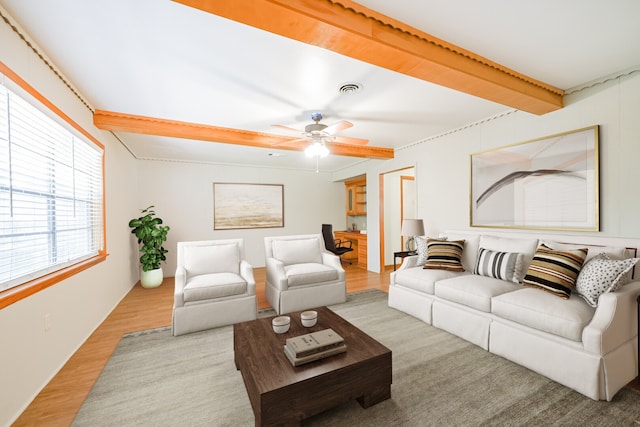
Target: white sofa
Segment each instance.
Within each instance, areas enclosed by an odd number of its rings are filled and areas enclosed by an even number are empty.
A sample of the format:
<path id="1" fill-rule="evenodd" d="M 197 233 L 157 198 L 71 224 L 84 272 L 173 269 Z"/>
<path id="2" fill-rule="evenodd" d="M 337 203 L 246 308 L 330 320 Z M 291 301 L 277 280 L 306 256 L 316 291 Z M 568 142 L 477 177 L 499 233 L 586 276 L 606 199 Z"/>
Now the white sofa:
<path id="1" fill-rule="evenodd" d="M 596 308 L 592 307 L 574 291 L 568 299 L 563 299 L 549 292 L 504 280 L 473 274 L 479 248 L 523 254 L 519 259 L 521 272 L 520 279 L 530 264 L 539 242 L 566 248 L 565 242 L 589 248 L 585 266 L 589 259 L 601 252 L 607 253 L 611 259 L 635 258 L 640 241 L 592 236 L 537 235 L 520 233 L 483 232 L 471 230 L 445 232 L 440 237 L 450 240 L 465 240 L 462 260 L 463 272 L 423 268 L 417 265 L 419 256 L 407 257 L 399 269 L 391 274 L 388 305 L 418 318 L 427 323 L 456 335 L 489 351 L 542 374 L 595 400 L 611 400 L 618 391 L 638 375 L 638 359 L 637 298 L 640 293 L 640 284 L 633 269 L 627 273 L 628 282 L 618 290 L 601 295 Z"/>

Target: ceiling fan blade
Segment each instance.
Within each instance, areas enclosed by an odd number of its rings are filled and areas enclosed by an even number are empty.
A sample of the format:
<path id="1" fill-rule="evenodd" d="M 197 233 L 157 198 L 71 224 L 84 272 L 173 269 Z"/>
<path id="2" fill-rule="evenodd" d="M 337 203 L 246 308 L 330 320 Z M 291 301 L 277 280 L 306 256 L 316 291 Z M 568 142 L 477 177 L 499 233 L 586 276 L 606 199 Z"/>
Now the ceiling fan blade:
<path id="1" fill-rule="evenodd" d="M 333 142 L 342 143 L 342 144 L 359 145 L 366 145 L 370 142 L 366 139 L 348 137 L 334 136 L 333 138 Z"/>
<path id="2" fill-rule="evenodd" d="M 301 131 L 296 129 L 281 125 L 271 125 L 273 128 L 281 130 L 288 132 L 298 133 L 299 134 L 303 132 Z"/>
<path id="3" fill-rule="evenodd" d="M 354 125 L 350 122 L 343 120 L 329 126 L 324 129 L 324 133 L 325 132 L 332 135 L 333 134 L 349 128 L 353 126 Z"/>
<path id="4" fill-rule="evenodd" d="M 275 148 L 292 147 L 299 147 L 301 148 L 309 143 L 310 140 L 307 138 L 298 138 L 300 139 L 296 139 L 288 141 L 278 142 L 271 145 Z"/>

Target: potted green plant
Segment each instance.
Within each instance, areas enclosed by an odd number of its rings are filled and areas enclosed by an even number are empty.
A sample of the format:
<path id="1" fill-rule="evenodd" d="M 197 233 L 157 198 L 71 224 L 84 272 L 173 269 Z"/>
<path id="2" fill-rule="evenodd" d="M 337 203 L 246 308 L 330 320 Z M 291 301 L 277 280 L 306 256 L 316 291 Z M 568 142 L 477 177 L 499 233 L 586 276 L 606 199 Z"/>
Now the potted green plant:
<path id="1" fill-rule="evenodd" d="M 162 246 L 167 238 L 167 234 L 170 229 L 170 226 L 163 226 L 163 220 L 157 217 L 152 205 L 147 208 L 142 210 L 142 216 L 130 220 L 129 225 L 132 234 L 136 236 L 141 256 L 139 260 L 142 268 L 140 281 L 142 286 L 148 288 L 157 287 L 162 283 L 163 277 L 161 262 L 166 261 L 166 254 L 168 251 Z"/>

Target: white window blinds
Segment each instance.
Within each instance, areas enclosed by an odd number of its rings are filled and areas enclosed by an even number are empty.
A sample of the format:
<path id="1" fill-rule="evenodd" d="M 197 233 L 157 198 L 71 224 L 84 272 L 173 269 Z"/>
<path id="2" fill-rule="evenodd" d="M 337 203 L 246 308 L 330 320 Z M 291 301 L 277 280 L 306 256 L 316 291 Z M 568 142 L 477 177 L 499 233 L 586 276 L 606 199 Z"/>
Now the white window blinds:
<path id="1" fill-rule="evenodd" d="M 103 247 L 102 148 L 84 138 L 78 136 L 53 119 L 0 83 L 0 291 L 15 286 L 98 254 Z"/>

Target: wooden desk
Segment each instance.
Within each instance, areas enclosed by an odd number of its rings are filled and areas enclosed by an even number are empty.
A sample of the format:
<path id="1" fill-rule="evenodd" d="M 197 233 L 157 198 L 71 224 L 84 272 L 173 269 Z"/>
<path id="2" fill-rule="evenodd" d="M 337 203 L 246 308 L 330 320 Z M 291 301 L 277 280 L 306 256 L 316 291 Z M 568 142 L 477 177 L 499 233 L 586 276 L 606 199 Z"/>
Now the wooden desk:
<path id="1" fill-rule="evenodd" d="M 357 259 L 358 266 L 367 269 L 367 235 L 363 234 L 358 231 L 334 231 L 334 238 L 342 240 L 347 240 L 352 242 L 353 252 L 346 253 L 343 257 L 346 259 Z"/>

